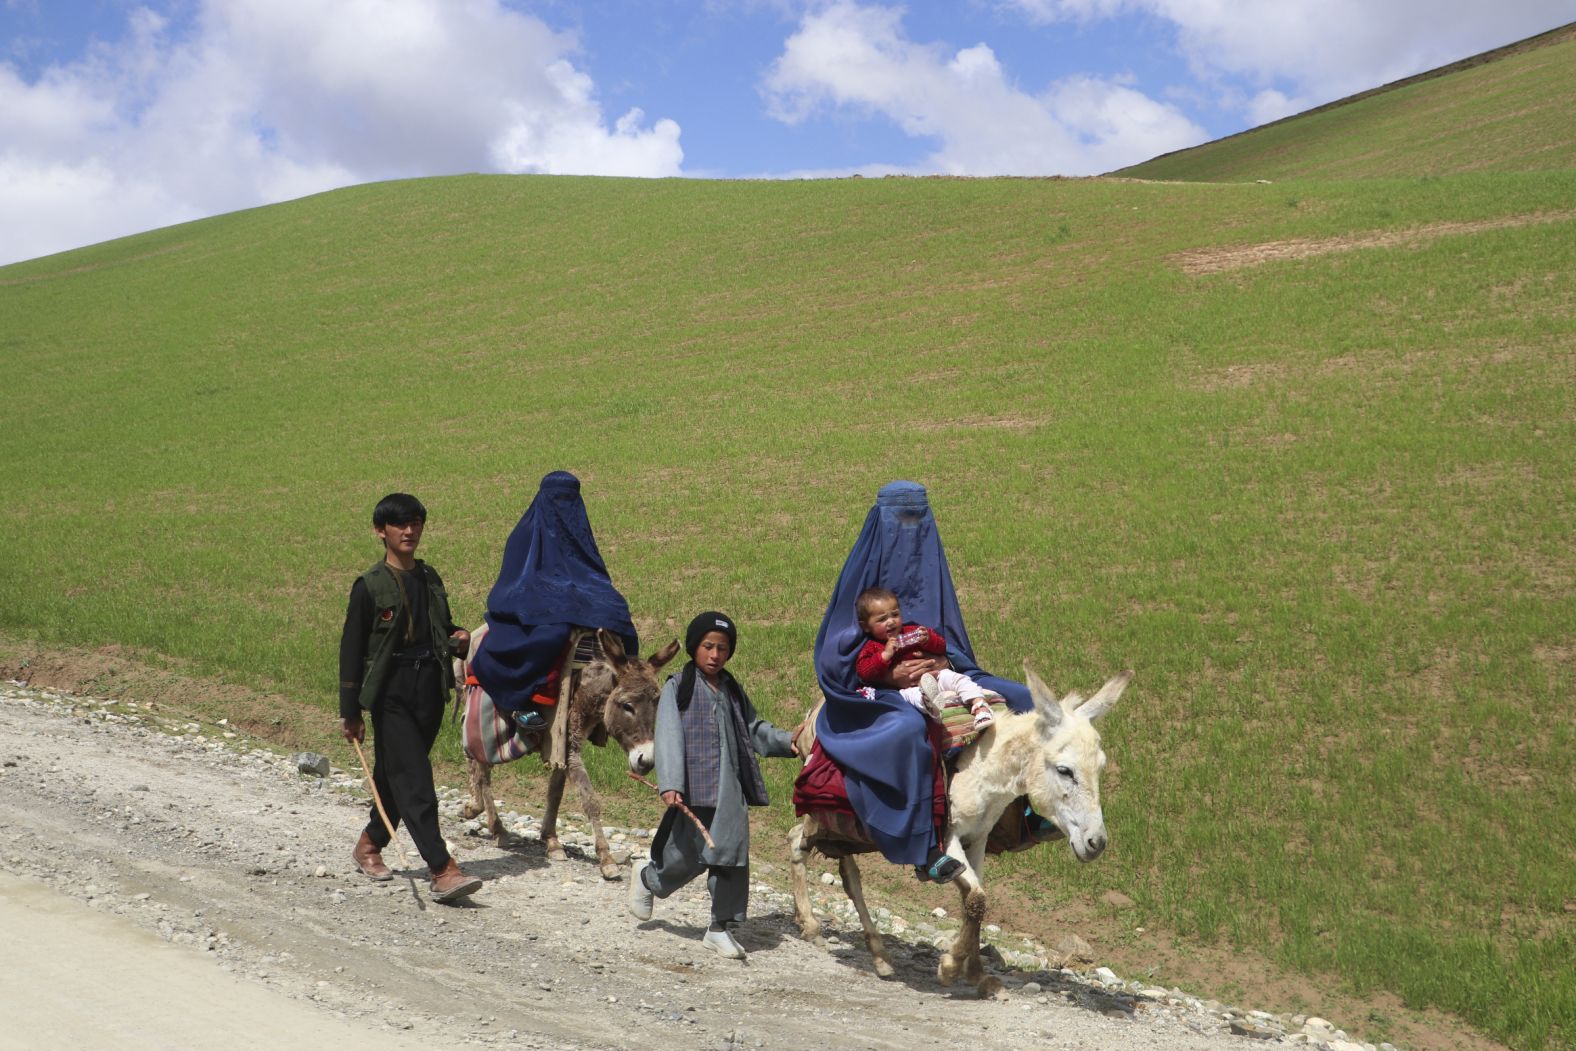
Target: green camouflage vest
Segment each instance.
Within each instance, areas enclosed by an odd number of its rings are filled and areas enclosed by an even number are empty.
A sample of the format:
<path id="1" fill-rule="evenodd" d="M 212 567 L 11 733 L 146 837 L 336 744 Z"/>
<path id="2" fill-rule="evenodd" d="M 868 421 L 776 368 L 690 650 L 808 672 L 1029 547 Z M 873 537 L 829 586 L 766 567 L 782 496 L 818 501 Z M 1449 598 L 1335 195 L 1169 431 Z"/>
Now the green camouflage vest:
<path id="1" fill-rule="evenodd" d="M 369 641 L 359 701 L 361 709 L 370 710 L 382 692 L 394 654 L 400 643 L 402 631 L 421 631 L 423 626 L 406 624 L 406 598 L 397 571 L 381 560 L 364 573 L 361 578 L 374 605 L 375 613 Z M 445 690 L 453 688 L 453 677 L 448 638 L 444 629 L 451 619 L 446 592 L 436 571 L 418 559 L 416 564 L 426 581 L 428 593 L 428 626 L 431 648 L 442 670 Z"/>

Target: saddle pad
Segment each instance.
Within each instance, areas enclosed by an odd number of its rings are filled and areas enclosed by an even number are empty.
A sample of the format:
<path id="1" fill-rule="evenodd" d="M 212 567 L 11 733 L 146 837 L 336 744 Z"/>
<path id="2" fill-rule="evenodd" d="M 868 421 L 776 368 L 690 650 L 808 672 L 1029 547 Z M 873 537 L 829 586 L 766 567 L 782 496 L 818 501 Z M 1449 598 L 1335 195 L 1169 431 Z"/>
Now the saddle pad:
<path id="1" fill-rule="evenodd" d="M 825 754 L 818 739 L 794 783 L 793 800 L 796 815 L 803 816 L 812 812 L 845 814 L 852 817 L 853 811 L 848 799 L 842 770 Z"/>
<path id="2" fill-rule="evenodd" d="M 831 824 L 836 820 L 824 815 L 841 814 L 857 820 L 847 794 L 843 770 L 824 752 L 818 739 L 794 784 L 793 801 L 796 815 L 817 814 L 824 824 Z M 933 793 L 933 815 L 938 824 L 945 823 L 947 801 L 944 769 L 937 763 Z"/>
<path id="3" fill-rule="evenodd" d="M 490 697 L 480 685 L 469 685 L 465 692 L 465 708 L 461 735 L 464 752 L 468 758 L 489 765 L 495 765 L 511 761 L 525 755 L 529 750 L 521 739 L 511 718 L 498 709 Z"/>
<path id="4" fill-rule="evenodd" d="M 960 698 L 954 697 L 942 707 L 942 723 L 946 733 L 945 758 L 951 760 L 964 747 L 976 740 L 983 731 L 975 728 L 973 715 L 968 703 Z M 999 719 L 1009 712 L 1004 699 L 998 695 L 987 693 L 987 698 L 990 702 L 992 713 L 995 718 Z"/>

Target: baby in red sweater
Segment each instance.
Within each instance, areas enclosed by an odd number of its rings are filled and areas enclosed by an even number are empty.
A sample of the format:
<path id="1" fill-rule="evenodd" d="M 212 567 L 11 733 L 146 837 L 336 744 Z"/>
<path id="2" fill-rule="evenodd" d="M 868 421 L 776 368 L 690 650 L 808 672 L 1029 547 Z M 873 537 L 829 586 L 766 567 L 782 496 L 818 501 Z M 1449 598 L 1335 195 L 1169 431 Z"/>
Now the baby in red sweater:
<path id="1" fill-rule="evenodd" d="M 899 602 L 894 592 L 882 587 L 872 587 L 862 591 L 856 600 L 856 615 L 868 638 L 856 657 L 856 672 L 862 683 L 872 686 L 883 685 L 893 665 L 915 655 L 943 655 L 946 651 L 946 642 L 939 633 L 920 625 L 903 623 Z M 970 706 L 976 729 L 982 730 L 994 721 L 984 690 L 967 676 L 949 669 L 935 673 L 940 689 L 954 691 Z M 918 686 L 898 690 L 904 699 L 923 711 L 927 709 Z"/>

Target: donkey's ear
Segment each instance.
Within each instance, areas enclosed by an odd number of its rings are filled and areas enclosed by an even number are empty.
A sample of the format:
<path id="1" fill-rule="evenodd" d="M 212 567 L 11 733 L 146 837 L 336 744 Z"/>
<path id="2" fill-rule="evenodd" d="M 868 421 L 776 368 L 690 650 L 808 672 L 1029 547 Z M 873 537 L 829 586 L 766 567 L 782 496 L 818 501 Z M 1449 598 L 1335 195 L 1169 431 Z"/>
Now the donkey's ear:
<path id="1" fill-rule="evenodd" d="M 597 639 L 604 655 L 615 668 L 621 668 L 627 660 L 625 648 L 621 637 L 615 633 L 603 628 L 597 628 Z"/>
<path id="2" fill-rule="evenodd" d="M 1050 732 L 1059 726 L 1064 714 L 1062 707 L 1055 695 L 1025 661 L 1023 666 L 1027 685 L 1036 710 L 1041 717 L 1041 727 L 1043 732 Z"/>
<path id="3" fill-rule="evenodd" d="M 1119 699 L 1135 673 L 1130 669 L 1107 681 L 1096 694 L 1080 706 L 1077 711 L 1091 722 L 1098 719 L 1109 711 Z"/>
<path id="4" fill-rule="evenodd" d="M 659 669 L 672 660 L 680 650 L 679 640 L 675 639 L 665 647 L 648 658 L 648 662 L 654 670 Z"/>

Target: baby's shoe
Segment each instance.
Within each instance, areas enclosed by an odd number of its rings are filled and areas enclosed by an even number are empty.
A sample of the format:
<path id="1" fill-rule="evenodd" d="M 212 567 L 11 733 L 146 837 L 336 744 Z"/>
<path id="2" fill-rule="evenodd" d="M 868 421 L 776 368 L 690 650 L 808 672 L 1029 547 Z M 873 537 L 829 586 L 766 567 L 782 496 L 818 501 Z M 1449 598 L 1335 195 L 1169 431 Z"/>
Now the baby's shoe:
<path id="1" fill-rule="evenodd" d="M 982 731 L 993 724 L 994 718 L 990 704 L 982 698 L 974 701 L 971 707 L 973 718 L 974 727 L 976 731 Z"/>
<path id="2" fill-rule="evenodd" d="M 733 936 L 731 932 L 725 929 L 720 931 L 708 929 L 703 938 L 703 943 L 725 958 L 734 959 L 744 959 L 747 954 Z"/>
<path id="3" fill-rule="evenodd" d="M 964 870 L 964 864 L 960 860 L 933 848 L 926 864 L 915 866 L 916 877 L 922 882 L 932 882 L 940 884 L 950 883 Z"/>
<path id="4" fill-rule="evenodd" d="M 933 718 L 939 721 L 942 717 L 942 706 L 939 700 L 940 691 L 938 681 L 934 675 L 927 672 L 922 677 L 919 684 L 923 710 Z"/>

